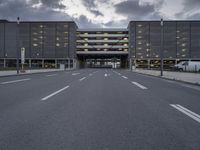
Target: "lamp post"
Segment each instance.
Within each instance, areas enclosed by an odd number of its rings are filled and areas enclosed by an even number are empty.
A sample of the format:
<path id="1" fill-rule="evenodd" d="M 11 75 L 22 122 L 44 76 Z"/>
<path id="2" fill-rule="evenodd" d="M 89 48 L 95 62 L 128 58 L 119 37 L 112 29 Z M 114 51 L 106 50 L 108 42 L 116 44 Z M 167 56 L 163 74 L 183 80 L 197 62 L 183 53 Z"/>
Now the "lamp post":
<path id="1" fill-rule="evenodd" d="M 161 30 L 161 38 L 160 51 L 160 76 L 163 76 L 163 29 L 164 23 L 162 18 L 160 22 Z"/>
<path id="2" fill-rule="evenodd" d="M 20 19 L 21 18 L 17 17 L 17 49 L 16 47 L 17 60 L 16 64 L 17 74 L 19 74 L 19 29 Z"/>

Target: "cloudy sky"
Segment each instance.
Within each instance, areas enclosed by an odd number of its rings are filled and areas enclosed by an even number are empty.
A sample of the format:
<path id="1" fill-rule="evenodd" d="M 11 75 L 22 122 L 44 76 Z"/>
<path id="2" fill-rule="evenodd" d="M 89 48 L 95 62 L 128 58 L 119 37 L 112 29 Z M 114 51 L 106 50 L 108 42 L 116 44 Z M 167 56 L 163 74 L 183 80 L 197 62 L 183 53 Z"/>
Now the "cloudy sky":
<path id="1" fill-rule="evenodd" d="M 148 20 L 152 19 L 157 20 L 161 18 L 161 17 L 168 20 L 172 20 L 176 19 L 180 20 L 187 19 L 193 19 L 195 20 L 200 19 L 200 0 L 0 0 L 0 19 L 6 19 L 11 21 L 16 20 L 17 16 L 20 16 L 21 20 L 28 21 L 43 21 L 64 21 L 73 20 L 77 23 L 79 27 L 83 28 L 94 27 L 127 27 L 129 20 Z"/>

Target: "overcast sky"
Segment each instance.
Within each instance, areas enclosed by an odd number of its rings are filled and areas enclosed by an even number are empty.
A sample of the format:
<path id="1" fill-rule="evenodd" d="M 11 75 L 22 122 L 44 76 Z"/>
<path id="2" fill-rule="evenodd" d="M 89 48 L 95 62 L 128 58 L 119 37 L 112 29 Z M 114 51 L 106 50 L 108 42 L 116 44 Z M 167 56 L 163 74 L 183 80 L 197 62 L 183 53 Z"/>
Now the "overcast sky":
<path id="1" fill-rule="evenodd" d="M 11 21 L 16 20 L 17 16 L 20 16 L 21 20 L 26 21 L 65 21 L 73 20 L 77 23 L 79 27 L 83 28 L 94 27 L 127 27 L 129 20 L 157 20 L 161 18 L 161 17 L 168 20 L 172 20 L 176 19 L 180 20 L 187 19 L 192 19 L 196 20 L 200 19 L 200 0 L 0 0 L 0 19 L 6 19 Z"/>

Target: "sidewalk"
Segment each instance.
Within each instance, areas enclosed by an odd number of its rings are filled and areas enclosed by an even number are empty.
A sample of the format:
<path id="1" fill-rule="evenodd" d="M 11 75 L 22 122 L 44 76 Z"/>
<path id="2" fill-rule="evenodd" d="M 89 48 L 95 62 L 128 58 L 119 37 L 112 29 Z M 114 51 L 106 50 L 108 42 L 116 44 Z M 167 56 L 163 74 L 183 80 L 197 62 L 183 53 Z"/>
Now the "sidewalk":
<path id="1" fill-rule="evenodd" d="M 24 73 L 19 73 L 19 75 L 29 74 L 40 73 L 51 72 L 62 71 L 73 70 L 71 69 L 62 70 L 60 69 L 36 69 L 32 70 L 26 70 L 26 72 Z M 13 70 L 11 71 L 0 71 L 0 77 L 9 76 L 17 75 L 17 71 L 15 70 L 16 71 Z"/>
<path id="2" fill-rule="evenodd" d="M 194 73 L 178 72 L 164 71 L 163 74 L 163 78 L 165 78 L 179 81 L 195 84 L 200 85 L 200 73 Z M 136 69 L 132 71 L 135 72 L 149 75 L 156 76 L 160 76 L 160 71 L 154 70 L 148 70 L 140 69 Z"/>

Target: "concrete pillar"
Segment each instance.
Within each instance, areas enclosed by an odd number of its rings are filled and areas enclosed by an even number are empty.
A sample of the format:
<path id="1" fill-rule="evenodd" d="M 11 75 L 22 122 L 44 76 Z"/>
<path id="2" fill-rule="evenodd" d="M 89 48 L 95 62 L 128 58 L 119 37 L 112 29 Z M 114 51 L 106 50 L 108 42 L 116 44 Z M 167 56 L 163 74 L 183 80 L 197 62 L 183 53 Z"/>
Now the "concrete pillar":
<path id="1" fill-rule="evenodd" d="M 76 69 L 77 65 L 76 67 L 77 63 L 76 65 L 76 59 L 73 59 L 73 69 Z"/>
<path id="2" fill-rule="evenodd" d="M 57 67 L 57 59 L 55 59 L 55 67 L 57 70 L 58 65 Z"/>
<path id="3" fill-rule="evenodd" d="M 6 68 L 6 59 L 4 59 L 4 68 Z"/>
<path id="4" fill-rule="evenodd" d="M 135 58 L 134 60 L 135 70 L 137 67 L 137 62 Z"/>
<path id="5" fill-rule="evenodd" d="M 132 64 L 133 66 L 132 62 L 132 58 L 130 58 L 129 61 L 129 68 L 132 72 Z"/>
<path id="6" fill-rule="evenodd" d="M 70 69 L 70 59 L 68 59 L 68 69 Z"/>
<path id="7" fill-rule="evenodd" d="M 150 69 L 150 59 L 148 59 L 148 69 Z"/>
<path id="8" fill-rule="evenodd" d="M 44 68 L 44 58 L 42 61 L 42 68 Z"/>
<path id="9" fill-rule="evenodd" d="M 31 69 L 32 68 L 31 59 L 29 59 L 29 68 Z"/>

